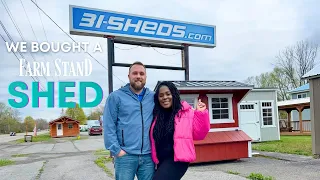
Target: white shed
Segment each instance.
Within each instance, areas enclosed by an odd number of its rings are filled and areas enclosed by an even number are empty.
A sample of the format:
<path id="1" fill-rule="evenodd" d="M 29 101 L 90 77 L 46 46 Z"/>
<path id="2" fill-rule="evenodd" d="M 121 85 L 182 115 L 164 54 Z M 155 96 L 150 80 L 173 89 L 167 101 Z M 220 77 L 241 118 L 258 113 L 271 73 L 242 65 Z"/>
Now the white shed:
<path id="1" fill-rule="evenodd" d="M 277 89 L 273 89 L 255 88 L 248 93 L 242 100 L 239 104 L 239 125 L 241 129 L 253 139 L 253 141 L 258 142 L 267 141 L 280 140 L 279 118 L 278 114 L 277 101 Z"/>

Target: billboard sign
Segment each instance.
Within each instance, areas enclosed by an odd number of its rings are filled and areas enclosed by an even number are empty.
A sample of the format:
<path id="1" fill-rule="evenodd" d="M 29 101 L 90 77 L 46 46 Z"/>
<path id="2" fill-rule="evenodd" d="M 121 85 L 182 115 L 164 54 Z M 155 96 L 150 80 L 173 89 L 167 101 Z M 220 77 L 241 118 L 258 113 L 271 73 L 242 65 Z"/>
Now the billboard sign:
<path id="1" fill-rule="evenodd" d="M 109 36 L 113 36 L 117 39 L 121 39 L 133 41 L 167 44 L 188 44 L 192 46 L 211 48 L 216 47 L 216 27 L 213 25 L 206 25 L 202 24 L 178 21 L 152 17 L 143 16 L 117 12 L 104 10 L 89 8 L 70 5 L 69 8 L 70 12 L 69 16 L 70 20 L 70 34 L 102 37 L 106 35 Z"/>

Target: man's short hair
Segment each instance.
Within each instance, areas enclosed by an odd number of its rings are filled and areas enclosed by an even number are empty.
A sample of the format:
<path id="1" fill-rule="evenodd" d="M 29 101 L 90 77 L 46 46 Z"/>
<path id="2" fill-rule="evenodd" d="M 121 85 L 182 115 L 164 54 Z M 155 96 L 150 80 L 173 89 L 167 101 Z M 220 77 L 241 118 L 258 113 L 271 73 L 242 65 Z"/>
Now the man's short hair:
<path id="1" fill-rule="evenodd" d="M 134 63 L 130 65 L 129 69 L 129 73 L 130 71 L 132 66 L 135 65 L 141 65 L 142 66 L 146 69 L 145 65 L 141 62 L 139 61 L 135 61 Z"/>

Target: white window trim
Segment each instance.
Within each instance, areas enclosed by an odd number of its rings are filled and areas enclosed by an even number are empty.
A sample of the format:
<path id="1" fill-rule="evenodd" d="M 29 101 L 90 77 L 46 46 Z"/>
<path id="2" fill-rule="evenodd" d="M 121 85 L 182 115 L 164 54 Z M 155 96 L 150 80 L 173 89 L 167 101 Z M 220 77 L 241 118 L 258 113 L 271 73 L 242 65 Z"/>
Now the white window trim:
<path id="1" fill-rule="evenodd" d="M 262 100 L 260 101 L 260 105 L 261 121 L 261 128 L 274 128 L 276 127 L 275 122 L 275 114 L 274 101 L 272 100 Z M 272 125 L 264 125 L 263 116 L 263 111 L 264 107 L 262 107 L 262 103 L 264 102 L 271 102 L 272 114 Z"/>
<path id="2" fill-rule="evenodd" d="M 194 104 L 197 104 L 198 99 L 199 95 L 199 94 L 180 94 L 180 98 L 183 99 L 184 97 L 187 98 L 194 98 Z M 192 107 L 195 108 L 197 107 Z"/>
<path id="3" fill-rule="evenodd" d="M 209 111 L 210 121 L 211 124 L 229 123 L 233 123 L 235 122 L 233 118 L 233 104 L 232 100 L 233 94 L 207 94 L 208 100 Z M 212 119 L 212 98 L 228 98 L 229 104 L 228 102 L 229 114 L 229 119 Z"/>

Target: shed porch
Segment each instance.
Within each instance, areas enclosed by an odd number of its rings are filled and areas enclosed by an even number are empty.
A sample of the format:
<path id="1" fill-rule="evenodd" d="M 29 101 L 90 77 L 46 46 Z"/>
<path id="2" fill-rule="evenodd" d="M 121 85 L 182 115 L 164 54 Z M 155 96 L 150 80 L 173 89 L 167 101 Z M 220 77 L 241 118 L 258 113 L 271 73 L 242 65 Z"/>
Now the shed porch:
<path id="1" fill-rule="evenodd" d="M 295 99 L 284 101 L 282 101 L 278 102 L 278 108 L 279 112 L 284 110 L 287 114 L 287 119 L 282 119 L 279 121 L 280 125 L 280 131 L 283 132 L 297 132 L 302 133 L 311 132 L 311 120 L 303 120 L 302 118 L 302 114 L 303 110 L 308 109 L 310 109 L 310 99 L 308 96 L 307 98 Z M 299 121 L 292 121 L 291 118 L 291 113 L 293 110 L 297 110 L 299 114 Z"/>

